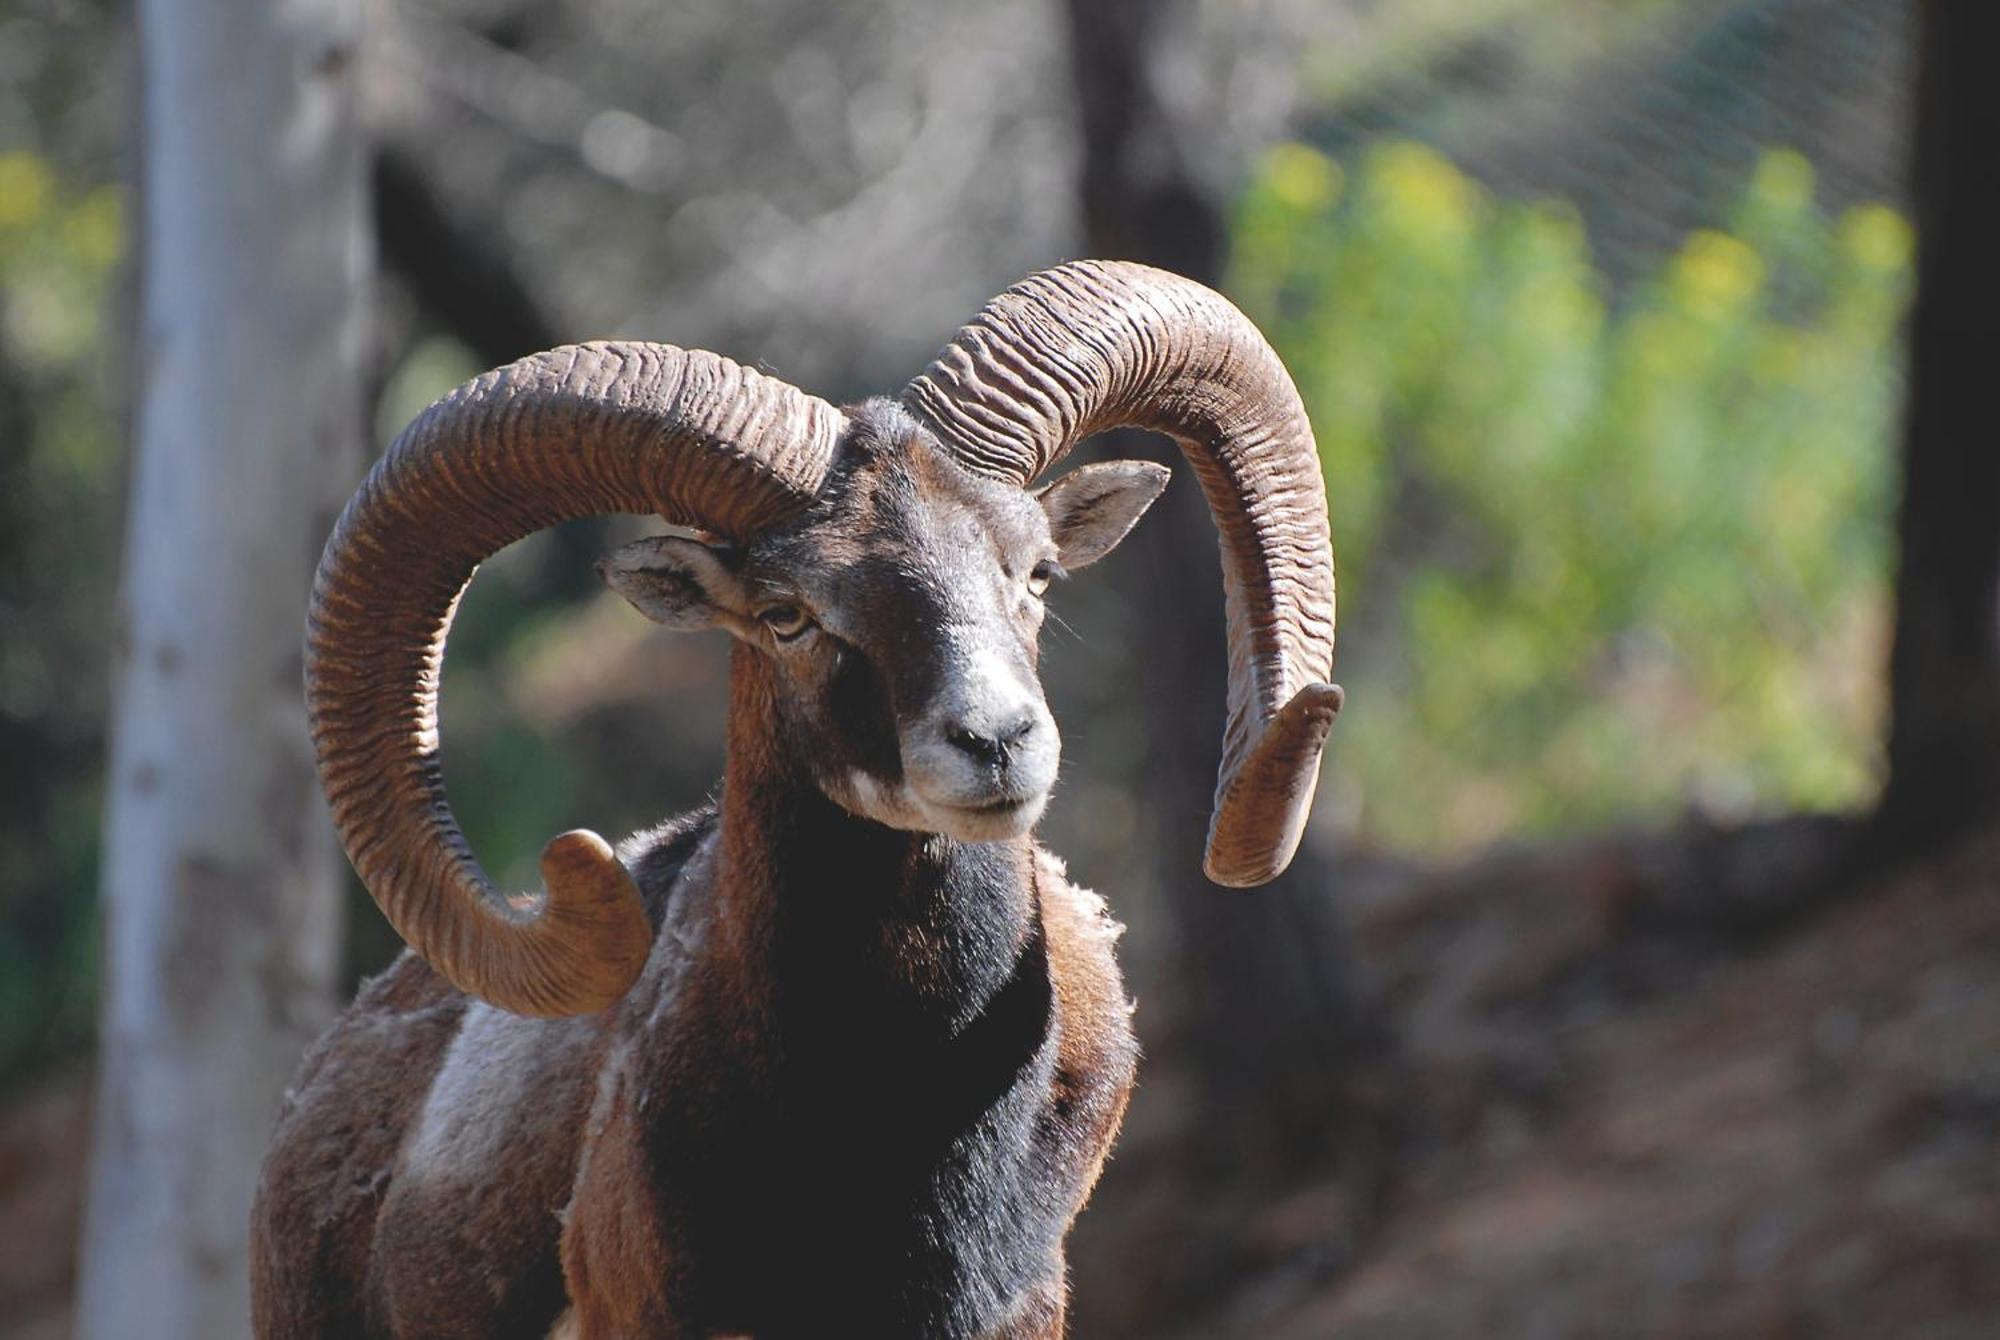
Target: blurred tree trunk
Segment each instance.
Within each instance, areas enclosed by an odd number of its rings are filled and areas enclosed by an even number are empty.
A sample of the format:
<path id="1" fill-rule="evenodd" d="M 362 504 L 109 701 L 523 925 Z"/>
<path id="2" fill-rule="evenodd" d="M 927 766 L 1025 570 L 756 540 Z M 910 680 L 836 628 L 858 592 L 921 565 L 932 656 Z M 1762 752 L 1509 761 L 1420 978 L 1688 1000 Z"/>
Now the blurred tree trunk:
<path id="1" fill-rule="evenodd" d="M 1206 503 L 1189 470 L 1177 467 L 1173 486 L 1129 542 L 1143 552 L 1124 567 L 1141 637 L 1132 662 L 1145 667 L 1149 740 L 1143 807 L 1156 827 L 1157 877 L 1177 928 L 1179 965 L 1173 991 L 1181 1003 L 1200 1095 L 1200 1154 L 1217 1172 L 1282 1171 L 1332 1152 L 1355 1154 L 1349 1097 L 1360 1030 L 1331 870 L 1309 839 L 1284 877 L 1248 894 L 1217 888 L 1201 874 L 1202 855 L 1221 745 L 1227 671 L 1218 543 Z M 1175 44 L 1186 41 L 1194 7 L 1188 0 L 1069 0 L 1067 7 L 1084 142 L 1081 191 L 1090 254 L 1147 262 L 1219 286 L 1228 242 L 1223 202 L 1196 166 L 1191 125 L 1197 66 Z M 1185 466 L 1170 442 L 1128 433 L 1111 450 Z"/>
<path id="2" fill-rule="evenodd" d="M 1903 448 L 1904 494 L 1899 525 L 1900 556 L 1891 673 L 1892 724 L 1883 815 L 1892 841 L 1907 849 L 1940 840 L 2000 806 L 2000 457 L 1990 383 L 2000 358 L 2000 179 L 1993 162 L 2000 136 L 2000 83 L 1993 78 L 1992 55 L 2000 49 L 2000 8 L 1967 0 L 1932 0 L 1924 5 L 1913 166 L 1919 251 L 1917 296 L 1911 323 L 1911 367 Z"/>
<path id="3" fill-rule="evenodd" d="M 433 186 L 417 153 L 403 146 L 387 142 L 376 147 L 371 172 L 372 215 L 381 267 L 405 283 L 423 316 L 466 346 L 481 365 L 498 366 L 562 343 L 552 319 L 528 289 L 527 283 L 486 218 L 457 217 Z"/>
<path id="4" fill-rule="evenodd" d="M 247 1209 L 275 1106 L 304 1044 L 327 1022 L 339 946 L 340 866 L 314 778 L 301 707 L 301 623 L 318 549 L 364 461 L 359 420 L 363 280 L 370 263 L 355 83 L 362 10 L 353 0 L 141 0 L 143 239 L 135 442 L 122 582 L 103 874 L 108 927 L 95 1143 L 80 1282 L 80 1336 L 220 1338 L 247 1334 Z"/>

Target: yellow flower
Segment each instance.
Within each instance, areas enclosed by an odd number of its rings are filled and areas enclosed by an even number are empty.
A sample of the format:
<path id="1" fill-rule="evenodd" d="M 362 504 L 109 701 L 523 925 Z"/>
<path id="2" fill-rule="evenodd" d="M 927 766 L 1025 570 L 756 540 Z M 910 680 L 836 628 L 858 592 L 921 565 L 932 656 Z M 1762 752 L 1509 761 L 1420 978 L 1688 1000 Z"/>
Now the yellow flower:
<path id="1" fill-rule="evenodd" d="M 70 212 L 64 224 L 65 235 L 85 263 L 100 270 L 108 268 L 118 260 L 124 239 L 122 198 L 118 188 L 107 186 L 96 189 Z"/>
<path id="2" fill-rule="evenodd" d="M 1867 268 L 1884 272 L 1898 271 L 1908 266 L 1912 259 L 1915 244 L 1914 233 L 1909 223 L 1894 209 L 1877 203 L 1852 208 L 1842 216 L 1839 226 L 1839 241 L 1843 250 Z"/>
<path id="3" fill-rule="evenodd" d="M 1343 187 L 1343 174 L 1338 164 L 1317 150 L 1295 142 L 1285 142 L 1271 149 L 1265 157 L 1264 175 L 1273 196 L 1281 203 L 1302 213 L 1319 213 L 1329 209 L 1337 202 Z"/>
<path id="4" fill-rule="evenodd" d="M 0 227 L 16 227 L 32 222 L 47 208 L 53 193 L 53 178 L 45 164 L 35 155 L 19 151 L 0 154 Z"/>
<path id="5" fill-rule="evenodd" d="M 1378 149 L 1371 164 L 1373 181 L 1395 226 L 1414 235 L 1442 242 L 1461 242 L 1469 238 L 1477 224 L 1481 200 L 1480 189 L 1448 160 L 1430 147 L 1412 142 L 1392 142 Z"/>
<path id="6" fill-rule="evenodd" d="M 1750 187 L 1752 196 L 1785 212 L 1794 212 L 1811 205 L 1814 189 L 1815 175 L 1811 163 L 1799 152 L 1789 149 L 1774 149 L 1763 154 L 1758 161 Z"/>
<path id="7" fill-rule="evenodd" d="M 1739 306 L 1758 291 L 1764 280 L 1764 263 L 1754 250 L 1736 238 L 1709 229 L 1693 232 L 1672 265 L 1671 280 L 1674 290 L 1691 307 L 1708 314 L 1719 314 Z"/>

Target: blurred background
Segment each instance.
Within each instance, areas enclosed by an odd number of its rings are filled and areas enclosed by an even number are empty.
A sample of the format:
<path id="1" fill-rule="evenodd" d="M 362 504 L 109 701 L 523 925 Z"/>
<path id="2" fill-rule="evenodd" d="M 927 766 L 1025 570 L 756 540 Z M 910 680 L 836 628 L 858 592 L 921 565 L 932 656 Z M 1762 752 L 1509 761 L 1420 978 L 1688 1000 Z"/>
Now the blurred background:
<path id="1" fill-rule="evenodd" d="M 242 1200 L 285 1073 L 333 1008 L 400 947 L 332 848 L 304 762 L 295 659 L 307 584 L 333 509 L 411 414 L 473 372 L 559 342 L 617 334 L 714 349 L 840 401 L 898 388 L 984 299 L 1029 271 L 1078 254 L 1141 258 L 1222 287 L 1271 335 L 1314 414 L 1341 569 L 1343 715 L 1302 859 L 1265 893 L 1218 892 L 1198 872 L 1223 708 L 1219 581 L 1207 513 L 1185 479 L 1119 554 L 1061 592 L 1045 655 L 1067 779 L 1042 836 L 1130 927 L 1122 953 L 1148 1055 L 1123 1142 L 1073 1241 L 1075 1333 L 1088 1336 L 1992 1336 L 2000 1322 L 2000 455 L 1980 398 L 2000 350 L 1994 15 L 1953 0 L 1058 0 L 769 2 L 309 0 L 272 15 L 246 0 L 6 0 L 0 26 L 0 1329 L 13 1336 L 119 1335 L 111 1293 L 240 1295 Z M 719 775 L 726 638 L 663 634 L 599 588 L 589 563 L 643 521 L 564 526 L 490 562 L 461 610 L 443 688 L 446 778 L 473 845 L 503 882 L 528 886 L 545 837 L 578 824 L 620 834 L 702 801 Z M 265 820 L 289 786 L 305 832 L 224 903 L 127 874 Z M 276 741 L 237 814 L 204 759 L 255 738 L 173 705 L 241 635 L 273 658 L 230 702 Z M 292 358 L 261 380 L 293 399 L 245 421 L 241 386 L 175 370 L 187 347 Z M 190 980 L 175 926 L 200 919 L 202 979 L 261 974 L 270 1011 L 176 1007 Z M 228 1099 L 236 1122 L 159 1094 L 248 1045 L 274 1060 Z M 207 1275 L 117 1225 L 195 1223 Z M 222 608 L 179 632 L 187 666 L 150 652 L 152 630 L 207 601 Z M 143 807 L 183 786 L 209 799 L 173 833 Z M 191 501 L 176 478 L 240 483 Z M 1109 449 L 1171 459 L 1143 437 Z M 266 538 L 232 550 L 250 512 Z"/>

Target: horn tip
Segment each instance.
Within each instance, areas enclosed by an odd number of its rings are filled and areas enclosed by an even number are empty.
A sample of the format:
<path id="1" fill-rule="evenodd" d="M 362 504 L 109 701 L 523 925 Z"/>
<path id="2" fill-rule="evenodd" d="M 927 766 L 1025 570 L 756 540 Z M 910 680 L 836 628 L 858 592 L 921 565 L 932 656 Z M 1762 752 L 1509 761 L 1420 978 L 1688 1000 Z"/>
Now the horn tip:
<path id="1" fill-rule="evenodd" d="M 593 830 L 576 829 L 558 835 L 545 844 L 540 863 L 548 898 L 543 914 L 553 938 L 566 947 L 559 982 L 551 993 L 550 1014 L 590 1013 L 620 999 L 637 979 L 651 951 L 652 931 L 638 886 L 609 843 Z"/>
<path id="2" fill-rule="evenodd" d="M 542 874 L 550 886 L 572 883 L 579 877 L 601 876 L 607 863 L 616 867 L 619 863 L 611 846 L 600 834 L 588 829 L 575 829 L 557 835 L 545 844 L 540 860 Z"/>
<path id="3" fill-rule="evenodd" d="M 1344 703 L 1344 690 L 1338 685 L 1316 682 L 1305 686 L 1269 720 L 1262 738 L 1227 786 L 1212 825 L 1202 868 L 1209 881 L 1225 887 L 1248 888 L 1271 882 L 1288 868 L 1301 842 L 1316 789 L 1319 764 L 1324 744 Z"/>
<path id="4" fill-rule="evenodd" d="M 1344 706 L 1345 691 L 1341 685 L 1326 683 L 1312 683 L 1300 690 L 1286 710 L 1296 707 L 1304 713 L 1315 715 L 1323 713 L 1330 719 L 1337 716 Z"/>

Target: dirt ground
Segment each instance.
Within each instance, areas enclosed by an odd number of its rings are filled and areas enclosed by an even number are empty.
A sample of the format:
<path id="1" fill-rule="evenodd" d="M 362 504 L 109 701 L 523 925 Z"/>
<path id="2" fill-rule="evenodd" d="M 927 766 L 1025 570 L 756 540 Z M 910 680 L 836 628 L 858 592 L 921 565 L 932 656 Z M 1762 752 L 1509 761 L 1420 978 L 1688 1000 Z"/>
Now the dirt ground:
<path id="1" fill-rule="evenodd" d="M 1450 967 L 1454 988 L 1390 983 L 1425 1126 L 1383 1208 L 1355 1242 L 1354 1208 L 1336 1180 L 1303 1183 L 1227 1227 L 1244 1247 L 1192 1322 L 1152 1306 L 1177 1284 L 1148 1272 L 1146 1239 L 1212 1229 L 1154 1202 L 1092 1243 L 1095 1268 L 1116 1257 L 1137 1267 L 1081 1284 L 1083 1335 L 1280 1337 L 1284 1340 L 1663 1337 L 1957 1340 L 2000 1336 L 2000 829 L 1938 861 L 1862 888 L 1761 948 L 1725 954 L 1702 968 L 1656 963 L 1644 1000 L 1621 1003 L 1575 971 L 1618 920 L 1629 869 L 1605 857 L 1517 862 L 1482 896 L 1476 880 L 1455 879 L 1429 896 L 1405 893 L 1362 914 L 1364 947 L 1409 974 Z M 1215 1216 L 1239 1215 L 1222 1197 Z"/>
<path id="2" fill-rule="evenodd" d="M 1363 1218 L 1338 1178 L 1307 1179 L 1251 1205 L 1143 1176 L 1173 1134 L 1170 1123 L 1136 1123 L 1106 1197 L 1078 1232 L 1079 1336 L 1419 1339 L 1430 1337 L 1892 1338 L 1955 1340 L 2000 1336 L 2000 829 L 1990 830 L 1939 861 L 1877 881 L 1750 948 L 1652 947 L 1616 970 L 1648 977 L 1643 990 L 1609 990 L 1589 972 L 1631 912 L 1646 858 L 1590 852 L 1503 859 L 1479 871 L 1382 892 L 1357 911 L 1357 938 L 1402 1040 L 1401 1075 L 1414 1123 L 1395 1184 Z M 0 1332 L 22 1340 L 66 1335 L 87 1120 L 85 1085 L 72 1073 L 53 1077 L 0 1112 Z M 1234 1246 L 1191 1290 L 1174 1243 L 1191 1230 Z M 1171 1093 L 1171 1069 L 1146 1081 Z"/>
<path id="3" fill-rule="evenodd" d="M 14 1340 L 56 1340 L 69 1334 L 69 1297 L 74 1281 L 75 1246 L 80 1222 L 82 1179 L 88 1144 L 89 1122 L 85 1083 L 80 1072 L 53 1076 L 0 1111 L 0 1333 Z"/>

